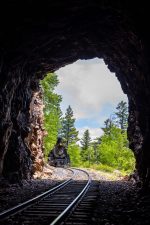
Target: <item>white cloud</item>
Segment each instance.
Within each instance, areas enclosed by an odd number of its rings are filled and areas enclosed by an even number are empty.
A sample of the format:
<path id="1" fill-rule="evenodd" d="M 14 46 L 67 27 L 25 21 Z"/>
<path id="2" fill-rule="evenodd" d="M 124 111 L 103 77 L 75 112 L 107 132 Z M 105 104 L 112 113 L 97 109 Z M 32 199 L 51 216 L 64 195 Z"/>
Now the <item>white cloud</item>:
<path id="1" fill-rule="evenodd" d="M 88 129 L 90 134 L 91 139 L 94 140 L 94 139 L 103 135 L 103 130 L 100 128 L 91 128 L 87 126 L 81 128 L 77 128 L 77 129 L 79 132 L 79 133 L 78 137 L 81 138 L 82 138 L 85 131 L 86 130 Z"/>
<path id="2" fill-rule="evenodd" d="M 58 76 L 60 81 L 60 83 L 55 91 L 63 96 L 62 109 L 64 112 L 69 105 L 71 105 L 76 119 L 89 118 L 98 118 L 99 114 L 103 109 L 104 105 L 109 104 L 115 106 L 122 100 L 127 101 L 126 95 L 124 95 L 119 82 L 114 74 L 112 74 L 102 60 L 94 59 L 88 63 L 89 60 L 85 61 L 78 60 L 78 61 L 70 65 L 64 67 L 55 72 L 59 75 Z"/>
<path id="3" fill-rule="evenodd" d="M 85 131 L 88 128 L 91 137 L 93 141 L 96 137 L 100 137 L 103 133 L 103 130 L 99 127 L 102 127 L 104 120 L 109 117 L 113 113 L 111 109 L 115 109 L 117 104 L 122 100 L 127 101 L 126 95 L 124 95 L 119 82 L 114 74 L 109 71 L 103 60 L 97 59 L 91 60 L 79 60 L 72 64 L 59 69 L 56 73 L 58 76 L 60 83 L 56 89 L 56 92 L 61 95 L 62 95 L 63 99 L 61 107 L 64 114 L 69 104 L 72 107 L 77 124 L 77 129 L 79 132 L 79 138 L 82 138 Z"/>

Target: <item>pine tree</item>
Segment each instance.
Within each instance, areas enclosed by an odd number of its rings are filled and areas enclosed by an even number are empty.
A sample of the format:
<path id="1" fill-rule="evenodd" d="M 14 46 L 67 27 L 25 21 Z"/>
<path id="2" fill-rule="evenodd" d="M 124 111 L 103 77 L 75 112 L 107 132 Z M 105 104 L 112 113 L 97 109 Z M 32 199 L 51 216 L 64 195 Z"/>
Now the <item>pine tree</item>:
<path id="1" fill-rule="evenodd" d="M 91 144 L 93 148 L 93 153 L 94 159 L 93 157 L 93 162 L 97 164 L 99 163 L 99 155 L 98 146 L 100 145 L 101 141 L 101 137 L 96 137 L 98 138 L 95 138 L 94 142 L 93 140 Z"/>
<path id="2" fill-rule="evenodd" d="M 91 140 L 90 135 L 88 128 L 87 131 L 86 129 L 83 135 L 83 138 L 81 140 L 82 149 L 85 150 L 87 150 L 90 146 L 90 144 Z"/>
<path id="3" fill-rule="evenodd" d="M 127 128 L 128 112 L 128 110 L 127 103 L 122 101 L 117 105 L 116 110 L 117 108 L 117 112 L 115 112 L 116 118 L 116 122 L 120 129 L 121 127 L 121 130 L 126 130 Z"/>
<path id="4" fill-rule="evenodd" d="M 101 129 L 105 132 L 104 133 L 109 135 L 112 127 L 114 126 L 114 122 L 112 118 L 111 117 L 109 118 L 104 121 L 104 126 L 106 126 Z"/>
<path id="5" fill-rule="evenodd" d="M 88 160 L 90 163 L 90 148 L 89 150 L 91 141 L 89 130 L 88 129 L 86 130 L 85 131 L 81 140 L 82 149 L 81 154 L 83 162 L 84 161 Z"/>
<path id="6" fill-rule="evenodd" d="M 107 170 L 108 169 L 113 168 L 125 171 L 131 171 L 134 169 L 135 161 L 133 152 L 128 148 L 127 131 L 126 132 L 127 118 L 128 114 L 127 113 L 127 107 L 126 103 L 122 101 L 117 105 L 116 109 L 119 110 L 115 113 L 116 117 L 115 119 L 111 114 L 110 118 L 112 119 L 107 119 L 104 124 L 105 124 L 105 127 L 103 128 L 104 132 L 103 136 L 101 137 L 101 141 L 99 145 L 97 146 L 98 156 L 98 162 L 99 162 L 107 167 L 108 166 Z"/>
<path id="7" fill-rule="evenodd" d="M 62 128 L 60 130 L 60 134 L 62 138 L 63 138 L 66 143 L 67 148 L 69 144 L 72 144 L 77 142 L 78 140 L 78 132 L 75 127 L 74 125 L 75 121 L 74 114 L 73 116 L 73 111 L 70 105 L 69 105 L 67 109 L 66 110 L 65 116 L 66 117 L 62 118 Z"/>

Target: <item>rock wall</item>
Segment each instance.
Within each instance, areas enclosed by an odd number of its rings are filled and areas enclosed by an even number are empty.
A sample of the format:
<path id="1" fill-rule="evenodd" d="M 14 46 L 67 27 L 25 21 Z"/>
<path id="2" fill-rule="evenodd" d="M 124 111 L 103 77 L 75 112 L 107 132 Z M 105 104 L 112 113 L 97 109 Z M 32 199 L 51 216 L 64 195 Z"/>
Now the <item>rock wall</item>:
<path id="1" fill-rule="evenodd" d="M 26 178 L 27 180 L 30 176 L 31 167 L 32 163 L 30 150 L 26 144 L 24 140 L 28 135 L 29 130 L 30 132 L 30 128 L 29 117 L 30 119 L 29 109 L 32 93 L 34 89 L 32 88 L 33 82 L 31 79 L 26 79 L 25 77 L 26 73 L 22 74 L 20 70 L 13 72 L 9 72 L 8 75 L 4 76 L 5 81 L 4 85 L 1 90 L 1 98 L 5 100 L 1 103 L 2 109 L 1 113 L 2 119 L 2 125 L 0 138 L 1 148 L 1 173 L 12 182 L 17 182 L 21 179 Z"/>
<path id="2" fill-rule="evenodd" d="M 32 166 L 31 173 L 35 176 L 39 175 L 37 174 L 43 171 L 44 161 L 44 156 L 43 139 L 46 133 L 44 129 L 44 117 L 43 110 L 44 106 L 43 101 L 43 94 L 41 89 L 38 91 L 33 93 L 32 100 L 30 104 L 30 129 L 31 129 L 28 136 L 26 140 L 27 145 L 31 152 Z"/>
<path id="3" fill-rule="evenodd" d="M 40 4 L 35 0 L 22 2 L 16 1 L 6 1 L 2 8 L 0 18 L 1 31 L 0 34 L 0 72 L 1 76 L 0 89 L 0 101 L 1 109 L 0 116 L 1 120 L 0 127 L 0 174 L 8 176 L 13 173 L 18 174 L 19 179 L 29 176 L 31 172 L 32 158 L 31 153 L 25 142 L 30 129 L 30 118 L 29 109 L 33 91 L 37 91 L 38 82 L 48 71 L 52 72 L 63 66 L 73 62 L 79 59 L 89 59 L 95 57 L 103 58 L 111 72 L 115 72 L 124 92 L 128 95 L 129 101 L 129 123 L 128 134 L 130 145 L 136 157 L 136 166 L 139 177 L 143 183 L 149 183 L 150 153 L 150 92 L 150 60 L 149 53 L 150 49 L 149 14 L 149 7 L 146 2 L 111 0 L 86 0 L 74 1 L 64 0 L 46 1 Z"/>

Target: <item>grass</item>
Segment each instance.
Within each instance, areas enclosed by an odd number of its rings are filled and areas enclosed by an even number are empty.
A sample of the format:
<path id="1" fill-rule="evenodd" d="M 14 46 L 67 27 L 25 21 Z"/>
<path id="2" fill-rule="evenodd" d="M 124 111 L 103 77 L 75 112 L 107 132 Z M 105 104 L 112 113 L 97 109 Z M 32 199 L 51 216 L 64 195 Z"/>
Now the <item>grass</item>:
<path id="1" fill-rule="evenodd" d="M 76 167 L 87 168 L 87 169 L 91 169 L 102 172 L 111 174 L 111 176 L 118 177 L 123 177 L 132 173 L 134 171 L 130 170 L 120 170 L 117 168 L 112 167 L 107 165 L 101 164 L 89 164 L 89 162 L 83 162 L 79 165 L 75 165 Z"/>

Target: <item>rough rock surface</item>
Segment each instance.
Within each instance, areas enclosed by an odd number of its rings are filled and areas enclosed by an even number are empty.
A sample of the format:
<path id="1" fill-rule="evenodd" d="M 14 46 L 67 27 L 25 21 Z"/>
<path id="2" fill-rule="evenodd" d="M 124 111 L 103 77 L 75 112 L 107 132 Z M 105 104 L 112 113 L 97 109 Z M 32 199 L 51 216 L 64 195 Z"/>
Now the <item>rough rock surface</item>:
<path id="1" fill-rule="evenodd" d="M 44 106 L 43 101 L 43 97 L 42 90 L 40 90 L 38 91 L 33 93 L 32 100 L 30 104 L 30 129 L 31 129 L 28 136 L 26 140 L 27 145 L 31 152 L 32 163 L 32 167 L 31 172 L 35 176 L 37 175 L 34 173 L 42 172 L 44 164 L 44 155 L 43 142 L 43 138 L 46 134 L 45 130 L 44 129 L 44 119 L 43 110 Z"/>
<path id="2" fill-rule="evenodd" d="M 8 1 L 1 7 L 0 22 L 0 72 L 1 76 L 0 89 L 0 103 L 1 107 L 0 118 L 0 173 L 14 181 L 29 177 L 31 172 L 32 158 L 29 148 L 25 145 L 25 140 L 29 133 L 29 126 L 30 117 L 29 110 L 33 92 L 38 90 L 38 82 L 48 71 L 52 72 L 63 66 L 73 62 L 79 59 L 89 59 L 95 57 L 103 58 L 111 72 L 115 72 L 124 92 L 128 95 L 129 101 L 129 123 L 128 134 L 131 147 L 135 155 L 138 175 L 143 184 L 148 185 L 150 178 L 150 106 L 150 59 L 149 54 L 150 50 L 149 13 L 149 8 L 148 3 L 139 1 L 105 0 L 84 0 L 76 1 L 64 0 L 46 1 L 43 3 L 35 1 Z"/>

